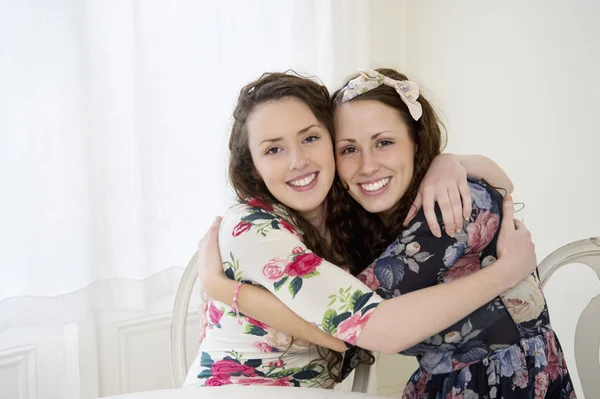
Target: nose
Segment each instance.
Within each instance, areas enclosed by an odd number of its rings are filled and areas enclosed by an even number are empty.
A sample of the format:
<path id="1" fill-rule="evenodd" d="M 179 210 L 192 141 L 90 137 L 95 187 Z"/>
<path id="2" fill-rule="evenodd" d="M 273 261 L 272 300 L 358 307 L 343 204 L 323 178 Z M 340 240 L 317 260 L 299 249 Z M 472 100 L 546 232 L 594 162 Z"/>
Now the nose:
<path id="1" fill-rule="evenodd" d="M 375 174 L 379 169 L 379 165 L 375 158 L 372 154 L 365 152 L 361 153 L 361 162 L 360 166 L 359 173 L 363 175 L 368 176 Z"/>
<path id="2" fill-rule="evenodd" d="M 300 170 L 301 170 L 310 164 L 310 160 L 300 151 L 298 150 L 294 150 L 290 152 L 292 153 L 291 154 L 289 166 L 289 171 Z"/>

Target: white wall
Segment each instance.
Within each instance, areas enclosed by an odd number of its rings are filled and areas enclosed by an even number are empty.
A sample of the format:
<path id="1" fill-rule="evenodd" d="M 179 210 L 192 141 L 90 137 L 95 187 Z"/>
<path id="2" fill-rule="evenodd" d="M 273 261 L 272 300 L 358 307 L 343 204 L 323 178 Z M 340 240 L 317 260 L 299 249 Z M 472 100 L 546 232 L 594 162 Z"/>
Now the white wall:
<path id="1" fill-rule="evenodd" d="M 526 208 L 516 216 L 524 219 L 534 238 L 539 261 L 559 247 L 569 242 L 592 236 L 600 236 L 599 184 L 600 130 L 596 124 L 600 101 L 600 25 L 596 22 L 600 16 L 600 3 L 590 0 L 566 1 L 508 1 L 500 2 L 419 0 L 406 3 L 406 13 L 399 17 L 398 24 L 405 23 L 406 33 L 399 41 L 406 41 L 405 65 L 408 76 L 430 91 L 429 96 L 442 112 L 448 131 L 448 152 L 485 154 L 495 160 L 508 172 L 515 184 L 515 200 L 526 203 Z M 555 275 L 546 288 L 552 319 L 567 354 L 570 368 L 575 371 L 572 357 L 575 318 L 591 298 L 600 292 L 600 284 L 593 273 L 578 265 L 573 265 Z M 392 369 L 384 375 L 380 366 L 377 370 L 381 386 L 397 377 Z M 394 52 L 394 43 L 391 37 L 387 49 Z"/>

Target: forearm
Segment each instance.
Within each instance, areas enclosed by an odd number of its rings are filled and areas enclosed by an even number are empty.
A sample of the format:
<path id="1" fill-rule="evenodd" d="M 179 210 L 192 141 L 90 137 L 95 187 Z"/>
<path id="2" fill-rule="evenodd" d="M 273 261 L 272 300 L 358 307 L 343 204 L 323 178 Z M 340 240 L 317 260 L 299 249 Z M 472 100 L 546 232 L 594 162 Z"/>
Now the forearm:
<path id="1" fill-rule="evenodd" d="M 237 303 L 240 312 L 273 328 L 291 336 L 310 342 L 319 346 L 342 352 L 347 349 L 344 342 L 328 334 L 301 318 L 270 292 L 266 289 L 248 284 L 244 284 L 239 291 Z M 213 299 L 226 304 L 232 304 L 234 292 L 238 283 L 223 276 L 222 278 L 213 278 L 206 286 L 206 293 Z"/>
<path id="2" fill-rule="evenodd" d="M 463 278 L 428 288 L 419 290 L 384 301 L 377 307 L 358 338 L 356 344 L 366 349 L 391 354 L 400 352 L 426 339 L 452 325 L 488 302 L 512 286 L 510 282 L 505 281 L 500 259 L 493 265 Z"/>
<path id="3" fill-rule="evenodd" d="M 468 175 L 479 179 L 483 179 L 494 187 L 506 190 L 506 193 L 502 192 L 503 195 L 511 194 L 514 188 L 511 180 L 505 172 L 492 160 L 482 155 L 455 155 L 461 164 L 466 170 Z"/>

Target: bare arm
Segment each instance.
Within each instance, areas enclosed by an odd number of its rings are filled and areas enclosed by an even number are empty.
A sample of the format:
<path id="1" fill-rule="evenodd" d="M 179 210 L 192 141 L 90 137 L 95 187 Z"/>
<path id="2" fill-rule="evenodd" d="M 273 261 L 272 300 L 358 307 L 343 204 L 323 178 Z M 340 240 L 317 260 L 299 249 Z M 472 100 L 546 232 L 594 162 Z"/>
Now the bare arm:
<path id="1" fill-rule="evenodd" d="M 408 293 L 383 302 L 377 308 L 357 340 L 357 346 L 390 354 L 404 350 L 441 331 L 480 307 L 531 274 L 536 268 L 535 246 L 531 241 L 531 235 L 522 223 L 513 219 L 513 201 L 509 195 L 502 204 L 503 218 L 497 245 L 498 260 L 490 266 L 465 277 L 446 283 Z M 514 269 L 516 264 L 522 264 L 522 269 Z"/>
<path id="2" fill-rule="evenodd" d="M 512 182 L 500 167 L 489 158 L 479 155 L 464 155 L 442 154 L 435 157 L 430 166 L 419 187 L 418 193 L 403 224 L 407 226 L 422 207 L 428 224 L 434 237 L 441 237 L 441 229 L 435 211 L 435 204 L 437 203 L 441 211 L 446 233 L 452 237 L 463 228 L 463 219 L 468 219 L 471 212 L 471 194 L 467 182 L 467 176 L 485 180 L 494 187 L 506 190 L 503 195 L 511 194 L 513 190 Z"/>
<path id="3" fill-rule="evenodd" d="M 306 321 L 296 314 L 270 292 L 264 288 L 244 283 L 239 292 L 237 302 L 238 307 L 241 312 L 273 328 L 295 337 L 342 353 L 348 349 L 345 343 Z M 231 305 L 237 282 L 226 277 L 222 271 L 204 279 L 201 286 L 211 299 Z"/>
<path id="4" fill-rule="evenodd" d="M 499 259 L 485 269 L 452 282 L 424 289 L 384 301 L 375 308 L 370 317 L 365 319 L 363 328 L 355 343 L 366 349 L 388 353 L 396 353 L 413 345 L 453 324 L 514 285 L 534 271 L 536 266 L 535 253 L 528 231 L 520 223 L 516 230 L 513 221 L 513 200 L 509 196 L 503 204 L 504 218 L 498 244 Z M 302 319 L 281 301 L 271 294 L 257 287 L 244 286 L 238 299 L 238 305 L 241 311 L 275 328 L 308 341 L 337 350 L 343 349 L 326 342 L 317 328 Z M 201 265 L 212 264 L 214 268 L 221 267 L 216 228 L 213 226 L 208 234 L 208 245 L 201 246 Z M 211 282 L 205 286 L 212 293 L 214 298 L 226 303 L 231 303 L 236 283 L 230 280 L 227 287 L 223 286 L 215 280 L 204 280 Z"/>
<path id="5" fill-rule="evenodd" d="M 504 195 L 512 194 L 514 187 L 512 181 L 504 171 L 492 160 L 482 155 L 455 155 L 466 170 L 467 174 L 468 175 L 478 179 L 482 179 L 488 182 L 491 186 L 504 190 L 498 190 Z"/>

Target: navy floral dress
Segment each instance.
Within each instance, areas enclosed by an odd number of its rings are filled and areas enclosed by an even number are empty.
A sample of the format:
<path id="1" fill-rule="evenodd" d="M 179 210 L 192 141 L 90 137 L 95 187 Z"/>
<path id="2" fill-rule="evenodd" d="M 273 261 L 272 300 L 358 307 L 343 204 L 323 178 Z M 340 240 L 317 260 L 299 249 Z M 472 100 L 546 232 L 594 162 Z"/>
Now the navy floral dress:
<path id="1" fill-rule="evenodd" d="M 407 350 L 403 354 L 417 357 L 420 367 L 411 377 L 403 395 L 403 399 L 507 399 L 576 398 L 560 345 L 551 327 L 546 303 L 537 277 L 531 276 L 452 326 Z M 411 224 L 358 278 L 385 299 L 460 278 L 489 265 L 496 260 L 496 243 L 500 225 L 502 196 L 484 182 L 469 179 L 473 205 L 473 210 L 470 219 L 464 223 L 463 230 L 453 238 L 446 235 L 439 239 L 432 235 L 421 211 Z"/>

